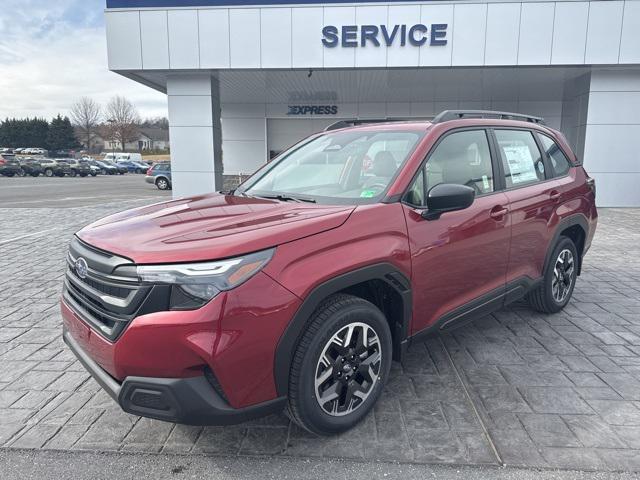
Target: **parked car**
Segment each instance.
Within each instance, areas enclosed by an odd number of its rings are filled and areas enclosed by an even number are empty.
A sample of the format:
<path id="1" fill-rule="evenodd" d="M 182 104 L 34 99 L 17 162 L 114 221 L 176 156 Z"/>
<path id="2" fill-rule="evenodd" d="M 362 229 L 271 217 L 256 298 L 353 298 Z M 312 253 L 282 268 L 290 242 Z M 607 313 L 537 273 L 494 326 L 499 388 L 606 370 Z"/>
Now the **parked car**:
<path id="1" fill-rule="evenodd" d="M 49 177 L 57 176 L 60 177 L 71 174 L 71 169 L 69 164 L 65 162 L 58 162 L 57 160 L 49 158 L 42 158 L 39 162 L 42 167 L 44 176 Z"/>
<path id="2" fill-rule="evenodd" d="M 122 167 L 126 168 L 127 172 L 130 173 L 143 173 L 147 170 L 146 169 L 138 164 L 131 161 L 122 160 L 115 162 L 118 167 Z"/>
<path id="3" fill-rule="evenodd" d="M 28 175 L 33 177 L 37 177 L 43 173 L 43 168 L 41 164 L 39 159 L 27 157 L 19 159 L 21 169 L 19 173 L 20 176 L 24 176 Z"/>
<path id="4" fill-rule="evenodd" d="M 143 174 L 147 172 L 150 167 L 150 165 L 145 162 L 132 161 L 130 162 L 137 166 L 136 173 Z"/>
<path id="5" fill-rule="evenodd" d="M 0 155 L 0 175 L 11 177 L 15 176 L 20 174 L 21 170 L 19 160 L 12 154 L 8 154 L 4 153 Z"/>
<path id="6" fill-rule="evenodd" d="M 72 158 L 66 158 L 62 159 L 57 160 L 59 164 L 65 164 L 69 165 L 70 171 L 68 175 L 72 177 L 78 176 L 85 177 L 92 174 L 90 166 L 86 161 L 79 160 Z"/>
<path id="7" fill-rule="evenodd" d="M 357 125 L 357 121 L 341 122 L 287 150 L 233 191 L 179 199 L 119 213 L 85 227 L 72 239 L 61 305 L 66 343 L 103 388 L 129 413 L 173 422 L 202 425 L 239 422 L 284 409 L 297 424 L 316 434 L 335 434 L 353 427 L 371 411 L 389 377 L 392 360 L 405 359 L 408 346 L 438 332 L 446 331 L 524 298 L 536 312 L 555 313 L 568 304 L 596 229 L 595 185 L 560 133 L 533 116 L 499 112 L 446 111 L 430 122 L 397 122 Z M 369 171 L 363 168 L 366 157 L 373 159 Z"/>
<path id="8" fill-rule="evenodd" d="M 117 173 L 121 175 L 125 174 L 129 171 L 127 166 L 121 165 L 120 165 L 115 162 L 113 162 L 108 160 L 104 160 L 101 162 L 116 168 Z"/>
<path id="9" fill-rule="evenodd" d="M 90 157 L 83 157 L 81 161 L 82 161 L 86 162 L 89 166 L 90 170 L 92 176 L 97 176 L 97 175 L 102 173 L 102 167 L 98 165 L 98 163 Z"/>
<path id="10" fill-rule="evenodd" d="M 95 165 L 100 168 L 100 173 L 104 175 L 114 175 L 119 173 L 117 167 L 106 162 L 95 160 L 94 161 Z"/>
<path id="11" fill-rule="evenodd" d="M 149 168 L 146 174 L 145 181 L 148 183 L 155 184 L 158 189 L 163 190 L 172 189 L 171 180 L 171 167 L 170 163 L 166 162 L 161 162 L 163 163 L 158 163 Z"/>
<path id="12" fill-rule="evenodd" d="M 126 161 L 143 162 L 142 155 L 139 153 L 117 152 L 118 153 L 111 152 L 113 153 L 108 153 L 104 154 L 104 160 L 115 162 Z"/>

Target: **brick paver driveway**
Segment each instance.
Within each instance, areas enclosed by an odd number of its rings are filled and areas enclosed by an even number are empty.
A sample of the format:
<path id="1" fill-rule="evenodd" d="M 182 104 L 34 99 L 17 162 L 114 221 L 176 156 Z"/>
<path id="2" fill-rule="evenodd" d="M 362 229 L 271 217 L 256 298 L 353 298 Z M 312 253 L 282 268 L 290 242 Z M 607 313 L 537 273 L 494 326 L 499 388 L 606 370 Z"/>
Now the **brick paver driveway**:
<path id="1" fill-rule="evenodd" d="M 550 316 L 540 315 L 520 304 L 412 348 L 404 365 L 395 364 L 386 390 L 374 413 L 353 431 L 334 438 L 316 438 L 299 430 L 282 415 L 232 427 L 183 427 L 123 414 L 108 396 L 102 392 L 61 342 L 61 319 L 57 306 L 68 239 L 81 225 L 120 208 L 122 204 L 68 209 L 0 209 L 0 445 L 9 448 L 119 450 L 126 451 L 345 457 L 372 460 L 566 467 L 571 468 L 640 471 L 640 210 L 602 210 L 598 234 L 576 288 L 573 301 L 564 312 Z"/>

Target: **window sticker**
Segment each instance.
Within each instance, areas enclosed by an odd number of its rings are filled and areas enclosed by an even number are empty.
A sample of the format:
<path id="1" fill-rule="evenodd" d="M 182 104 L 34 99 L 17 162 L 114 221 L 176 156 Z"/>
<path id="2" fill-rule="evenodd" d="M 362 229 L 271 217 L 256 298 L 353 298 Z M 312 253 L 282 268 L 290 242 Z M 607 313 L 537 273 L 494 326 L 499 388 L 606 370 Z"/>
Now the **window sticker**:
<path id="1" fill-rule="evenodd" d="M 490 189 L 490 186 L 489 181 L 487 175 L 483 175 L 482 178 L 483 185 L 483 189 L 486 191 Z"/>
<path id="2" fill-rule="evenodd" d="M 511 145 L 502 147 L 510 170 L 512 183 L 515 184 L 524 183 L 538 180 L 533 159 L 527 145 Z"/>
<path id="3" fill-rule="evenodd" d="M 376 196 L 376 192 L 374 190 L 368 189 L 367 190 L 363 190 L 360 195 L 361 198 L 371 198 Z"/>

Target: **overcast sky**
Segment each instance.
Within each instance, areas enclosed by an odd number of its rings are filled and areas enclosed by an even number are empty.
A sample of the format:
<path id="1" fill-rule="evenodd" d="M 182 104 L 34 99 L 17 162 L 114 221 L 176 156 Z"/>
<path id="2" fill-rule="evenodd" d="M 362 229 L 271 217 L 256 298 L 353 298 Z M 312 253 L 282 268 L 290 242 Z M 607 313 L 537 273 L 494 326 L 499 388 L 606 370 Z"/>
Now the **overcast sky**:
<path id="1" fill-rule="evenodd" d="M 11 117 L 36 116 L 50 118 L 58 113 L 67 114 L 72 104 L 81 96 L 88 96 L 105 105 L 113 94 L 124 95 L 134 103 L 143 117 L 166 116 L 166 96 L 156 91 L 108 71 L 104 25 L 105 0 L 0 0 L 0 119 Z"/>

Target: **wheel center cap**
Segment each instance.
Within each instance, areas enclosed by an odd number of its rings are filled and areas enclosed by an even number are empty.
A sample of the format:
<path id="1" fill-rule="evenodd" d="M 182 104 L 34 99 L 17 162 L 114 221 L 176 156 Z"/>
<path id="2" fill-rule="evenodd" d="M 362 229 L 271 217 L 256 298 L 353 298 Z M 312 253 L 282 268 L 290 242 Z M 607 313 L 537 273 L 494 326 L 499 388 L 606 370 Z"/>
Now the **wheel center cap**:
<path id="1" fill-rule="evenodd" d="M 343 365 L 343 371 L 345 372 L 349 372 L 353 370 L 353 368 L 350 364 L 347 364 Z"/>

